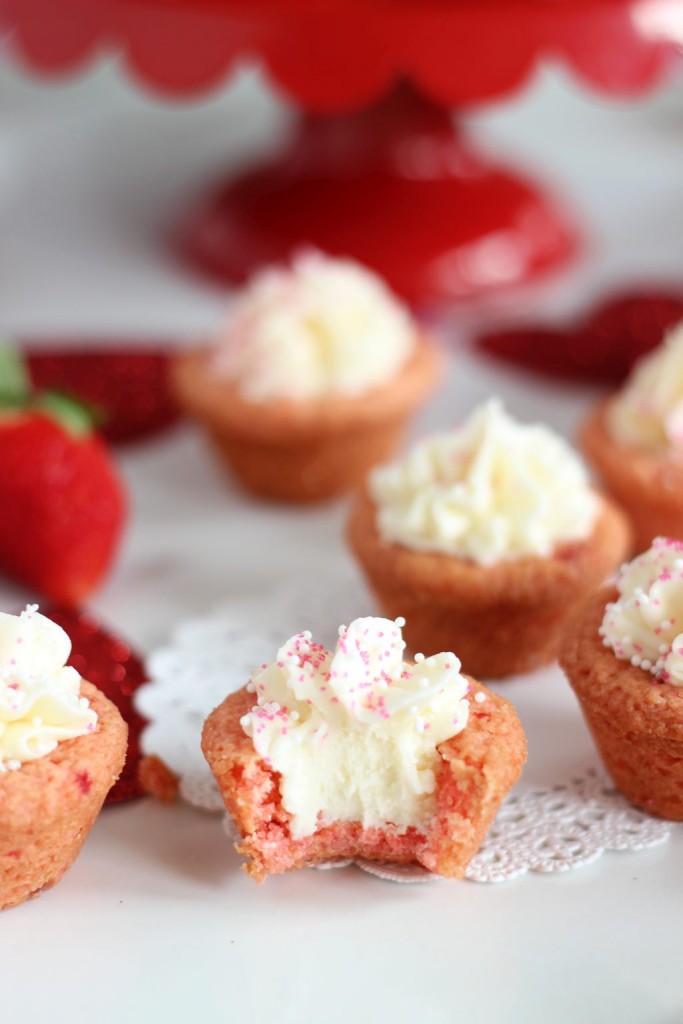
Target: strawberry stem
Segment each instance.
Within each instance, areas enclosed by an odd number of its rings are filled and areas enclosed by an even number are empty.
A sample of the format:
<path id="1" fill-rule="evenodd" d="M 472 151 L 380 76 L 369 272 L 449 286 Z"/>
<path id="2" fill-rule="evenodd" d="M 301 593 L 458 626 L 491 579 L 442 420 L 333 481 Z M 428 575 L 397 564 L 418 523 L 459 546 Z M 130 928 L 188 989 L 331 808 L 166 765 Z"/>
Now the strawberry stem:
<path id="1" fill-rule="evenodd" d="M 35 390 L 31 382 L 25 359 L 19 351 L 8 344 L 0 343 L 0 412 L 22 412 L 28 414 L 32 412 L 39 412 L 51 418 L 65 430 L 75 436 L 86 436 L 92 432 L 93 426 L 98 417 L 97 410 L 76 398 L 60 392 L 47 390 L 43 391 Z"/>
<path id="2" fill-rule="evenodd" d="M 26 363 L 21 353 L 7 343 L 0 343 L 0 407 L 14 408 L 23 406 L 28 402 L 31 390 L 31 385 Z"/>
<path id="3" fill-rule="evenodd" d="M 87 405 L 68 395 L 55 391 L 36 392 L 28 406 L 29 409 L 43 413 L 56 421 L 66 430 L 74 436 L 86 436 L 92 432 L 93 424 L 93 412 Z"/>

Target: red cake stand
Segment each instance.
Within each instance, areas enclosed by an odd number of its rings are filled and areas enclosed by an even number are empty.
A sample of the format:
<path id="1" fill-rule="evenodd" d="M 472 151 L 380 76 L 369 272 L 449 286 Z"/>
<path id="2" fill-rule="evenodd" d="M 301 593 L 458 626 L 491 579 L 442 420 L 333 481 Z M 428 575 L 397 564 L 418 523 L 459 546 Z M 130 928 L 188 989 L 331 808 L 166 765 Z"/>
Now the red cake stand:
<path id="1" fill-rule="evenodd" d="M 307 111 L 286 147 L 275 158 L 217 189 L 184 224 L 180 244 L 194 263 L 223 278 L 240 282 L 258 265 L 286 258 L 293 249 L 309 243 L 332 253 L 350 255 L 380 271 L 396 289 L 414 302 L 439 298 L 469 298 L 529 280 L 564 261 L 575 247 L 575 232 L 564 212 L 527 180 L 480 157 L 457 129 L 448 110 L 503 96 L 520 85 L 543 58 L 562 62 L 596 90 L 622 96 L 640 94 L 665 76 L 683 39 L 682 0 L 172 0 L 0 0 L 0 19 L 24 59 L 37 71 L 52 74 L 79 68 L 101 51 L 118 51 L 132 75 L 168 96 L 185 99 L 214 87 L 245 57 L 258 57 L 272 78 Z"/>

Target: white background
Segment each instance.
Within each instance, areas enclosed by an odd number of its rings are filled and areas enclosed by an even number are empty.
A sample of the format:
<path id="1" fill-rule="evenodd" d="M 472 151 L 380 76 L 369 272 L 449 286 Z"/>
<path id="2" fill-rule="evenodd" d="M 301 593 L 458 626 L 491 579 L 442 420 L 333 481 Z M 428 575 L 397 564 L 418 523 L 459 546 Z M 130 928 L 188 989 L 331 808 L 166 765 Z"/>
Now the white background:
<path id="1" fill-rule="evenodd" d="M 147 801 L 104 812 L 75 867 L 52 893 L 1 916 L 2 1019 L 32 1023 L 52 1018 L 109 1021 L 371 1022 L 562 1024 L 613 1021 L 623 1024 L 676 1024 L 683 1019 L 680 943 L 683 837 L 678 828 L 669 844 L 641 854 L 607 854 L 593 865 L 562 876 L 532 876 L 494 887 L 460 882 L 407 887 L 384 883 L 355 871 L 301 872 L 256 885 L 242 874 L 216 819 L 185 808 L 166 808 Z M 9 331 L 53 334 L 73 330 L 169 333 L 178 338 L 215 325 L 225 304 L 224 293 L 189 276 L 163 246 L 164 232 L 196 188 L 234 157 L 265 147 L 286 122 L 286 113 L 250 74 L 229 92 L 178 110 L 139 94 L 110 67 L 60 87 L 28 82 L 6 65 L 0 67 L 0 324 Z M 319 510 L 279 510 L 250 501 L 222 479 L 195 431 L 186 426 L 157 442 L 128 450 L 119 460 L 132 493 L 133 515 L 116 570 L 91 606 L 144 653 L 165 641 L 174 625 L 226 598 L 258 593 L 312 565 L 333 579 L 347 557 L 341 541 L 344 503 Z M 611 283 L 665 277 L 680 284 L 683 249 L 683 97 L 675 87 L 630 107 L 597 102 L 556 75 L 545 76 L 512 104 L 469 118 L 487 145 L 552 175 L 586 225 L 591 242 L 582 264 L 512 309 L 517 313 L 541 306 L 554 316 L 582 307 Z M 530 741 L 527 782 L 561 781 L 591 757 L 592 746 L 569 689 L 557 668 L 497 686 L 517 704 Z M 542 418 L 569 436 L 594 393 L 553 386 L 478 362 L 461 352 L 442 392 L 417 429 L 454 422 L 492 391 L 502 392 L 512 411 L 528 419 Z M 3 585 L 0 604 L 12 609 L 31 596 Z M 456 315 L 443 322 L 446 331 L 458 330 Z"/>

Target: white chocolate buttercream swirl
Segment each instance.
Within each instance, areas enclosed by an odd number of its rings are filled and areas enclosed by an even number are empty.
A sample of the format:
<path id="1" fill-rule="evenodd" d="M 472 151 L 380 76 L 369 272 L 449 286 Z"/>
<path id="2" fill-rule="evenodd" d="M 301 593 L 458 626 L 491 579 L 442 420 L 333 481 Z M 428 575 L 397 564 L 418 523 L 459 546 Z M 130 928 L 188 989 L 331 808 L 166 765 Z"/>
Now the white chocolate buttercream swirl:
<path id="1" fill-rule="evenodd" d="M 683 541 L 659 537 L 648 550 L 623 567 L 617 582 L 619 598 L 608 605 L 599 631 L 605 645 L 611 648 L 619 659 L 629 661 L 663 681 L 678 686 L 683 686 Z"/>
<path id="2" fill-rule="evenodd" d="M 276 660 L 255 674 L 249 686 L 258 702 L 241 722 L 260 756 L 281 776 L 280 790 L 283 807 L 291 814 L 290 832 L 297 839 L 334 820 L 360 822 L 366 828 L 390 823 L 400 830 L 425 827 L 434 812 L 435 771 L 440 761 L 436 746 L 465 728 L 469 714 L 468 682 L 460 673 L 460 663 L 453 653 L 442 653 L 426 658 L 417 655 L 415 664 L 404 663 L 400 619 L 395 622 L 381 618 L 361 618 L 342 628 L 334 653 L 313 642 L 309 633 L 296 634 L 278 652 Z"/>
<path id="3" fill-rule="evenodd" d="M 544 426 L 520 424 L 507 415 L 498 399 L 492 399 L 479 409 L 456 431 L 434 435 L 416 444 L 404 457 L 369 474 L 369 492 L 377 507 L 377 526 L 383 538 L 417 550 L 441 552 L 487 565 L 528 555 L 548 556 L 561 544 L 586 538 L 592 530 L 598 510 L 598 500 L 589 488 L 587 473 L 577 454 L 558 436 Z"/>
<path id="4" fill-rule="evenodd" d="M 683 450 L 683 322 L 681 322 L 652 353 L 639 361 L 622 391 L 609 403 L 607 410 L 607 426 L 614 439 L 623 445 L 639 447 L 654 452 L 663 452 L 669 449 Z"/>
<path id="5" fill-rule="evenodd" d="M 211 358 L 215 373 L 235 380 L 241 393 L 250 400 L 259 401 L 275 398 L 306 400 L 328 395 L 355 395 L 388 382 L 408 358 L 415 344 L 415 329 L 408 311 L 376 275 L 352 261 L 328 258 L 314 251 L 295 258 L 290 269 L 269 269 L 257 274 L 234 308 L 217 341 L 217 347 Z"/>
<path id="6" fill-rule="evenodd" d="M 71 651 L 71 642 L 62 628 L 37 612 L 37 606 L 30 606 L 18 616 L 0 613 L 0 771 L 17 768 L 22 764 L 49 754 L 60 741 L 86 734 L 95 728 L 97 717 L 85 698 L 80 697 L 80 675 L 65 664 Z"/>

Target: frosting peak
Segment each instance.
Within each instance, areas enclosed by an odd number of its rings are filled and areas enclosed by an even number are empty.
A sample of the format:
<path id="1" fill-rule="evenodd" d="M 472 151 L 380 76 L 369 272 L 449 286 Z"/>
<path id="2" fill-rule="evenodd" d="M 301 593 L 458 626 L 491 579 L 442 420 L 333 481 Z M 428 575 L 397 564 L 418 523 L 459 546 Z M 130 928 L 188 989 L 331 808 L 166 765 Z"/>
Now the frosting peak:
<path id="1" fill-rule="evenodd" d="M 330 394 L 355 395 L 385 383 L 399 370 L 413 349 L 415 330 L 407 309 L 375 274 L 350 260 L 332 259 L 314 251 L 295 258 L 290 268 L 268 269 L 257 274 L 237 304 L 219 339 L 212 363 L 216 373 L 236 380 L 240 391 L 250 400 L 263 401 L 270 398 L 313 399 Z"/>
<path id="2" fill-rule="evenodd" d="M 598 512 L 598 501 L 588 486 L 588 476 L 581 461 L 564 440 L 540 424 L 520 424 L 508 416 L 499 400 L 494 398 L 478 409 L 462 427 L 451 433 L 437 434 L 415 445 L 404 458 L 373 471 L 369 478 L 369 491 L 377 506 L 377 524 L 383 538 L 419 550 L 444 552 L 485 565 L 529 555 L 549 556 L 557 545 L 588 537 Z"/>
<path id="3" fill-rule="evenodd" d="M 683 449 L 683 321 L 667 335 L 660 347 L 638 362 L 624 388 L 608 406 L 607 425 L 611 434 L 618 442 L 654 451 L 663 451 L 668 448 Z"/>
<path id="4" fill-rule="evenodd" d="M 254 676 L 249 686 L 258 701 L 242 721 L 243 730 L 252 737 L 255 749 L 281 776 L 282 805 L 292 816 L 290 828 L 294 838 L 310 834 L 325 820 L 359 821 L 366 827 L 392 822 L 397 828 L 420 827 L 432 813 L 438 745 L 464 728 L 468 720 L 467 682 L 460 672 L 460 663 L 453 653 L 441 653 L 428 658 L 417 656 L 415 664 L 403 662 L 402 622 L 370 617 L 358 619 L 341 629 L 334 653 L 313 641 L 309 633 L 296 634 L 278 652 L 276 660 Z"/>
<path id="5" fill-rule="evenodd" d="M 74 669 L 65 665 L 71 650 L 71 642 L 62 628 L 37 612 L 37 606 L 29 606 L 20 616 L 0 613 L 0 771 L 15 769 L 25 762 L 41 757 L 51 752 L 60 741 L 82 735 L 94 729 L 98 717 L 84 698 L 80 698 L 80 677 Z"/>
<path id="6" fill-rule="evenodd" d="M 665 682 L 683 687 L 683 541 L 660 537 L 653 542 L 652 547 L 622 568 L 617 583 L 619 596 L 616 602 L 607 605 L 600 631 L 605 646 L 611 647 L 618 659 L 627 660 Z"/>

